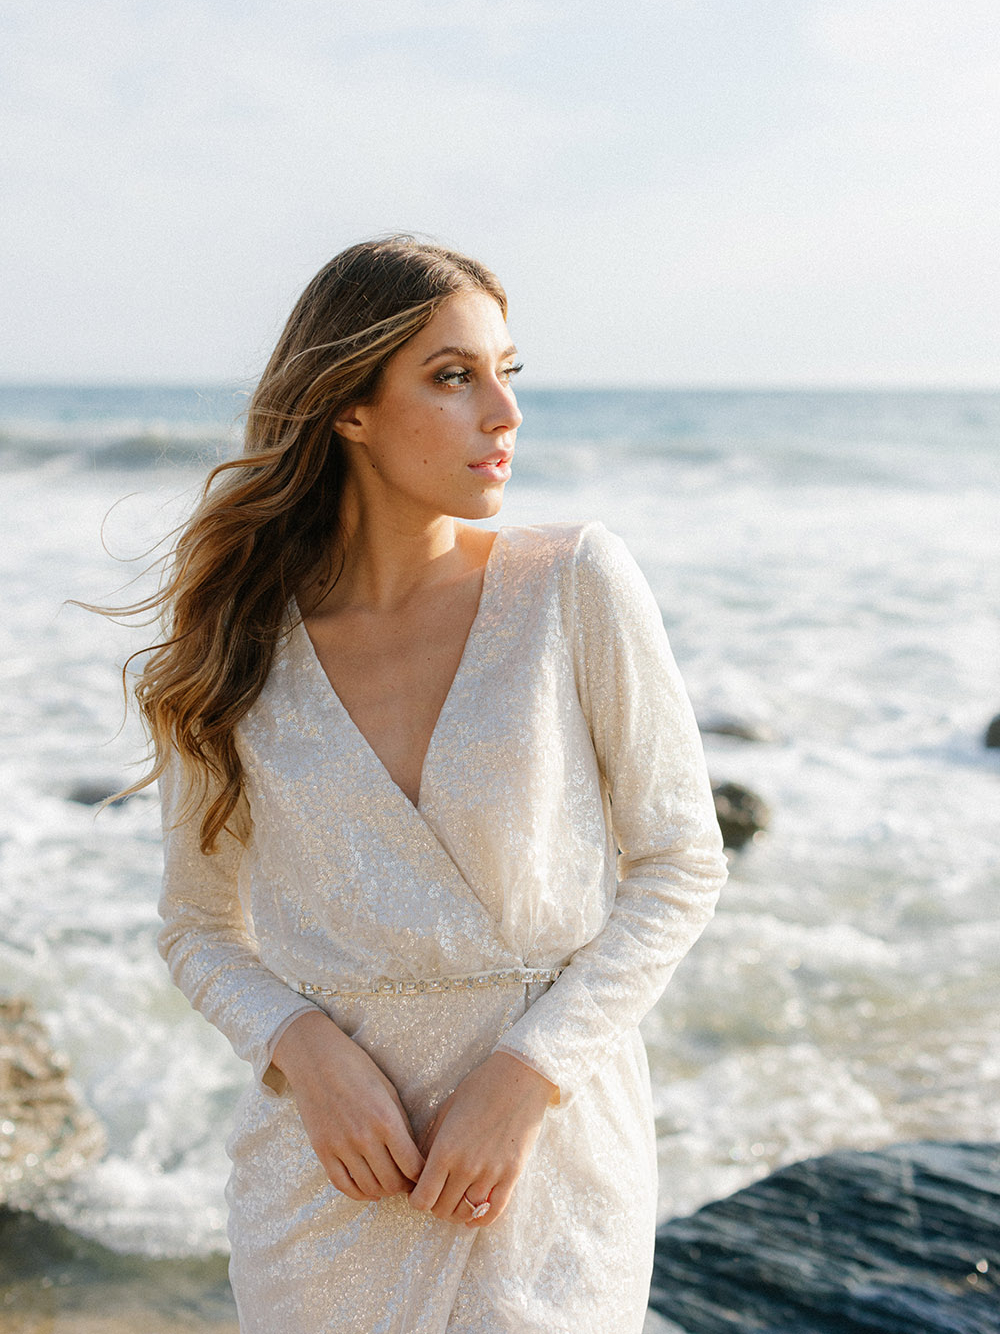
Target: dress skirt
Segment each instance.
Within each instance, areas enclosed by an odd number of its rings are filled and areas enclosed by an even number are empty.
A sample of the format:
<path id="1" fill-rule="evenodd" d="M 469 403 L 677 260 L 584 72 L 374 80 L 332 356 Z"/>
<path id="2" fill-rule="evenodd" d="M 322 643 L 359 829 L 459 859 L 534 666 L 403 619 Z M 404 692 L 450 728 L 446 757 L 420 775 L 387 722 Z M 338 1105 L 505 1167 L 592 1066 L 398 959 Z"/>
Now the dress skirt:
<path id="1" fill-rule="evenodd" d="M 292 1096 L 266 1097 L 254 1085 L 244 1097 L 228 1148 L 233 1165 L 227 1196 L 230 1205 L 231 1277 L 243 1334 L 563 1334 L 612 1329 L 621 1334 L 640 1334 L 647 1305 L 656 1209 L 657 1179 L 647 1063 L 642 1041 L 634 1030 L 571 1105 L 548 1116 L 505 1213 L 489 1227 L 470 1229 L 411 1209 L 405 1195 L 363 1204 L 344 1196 L 329 1182 L 306 1136 Z M 396 1086 L 418 1139 L 440 1104 L 468 1072 L 488 1057 L 500 1034 L 519 1018 L 539 987 L 496 986 L 445 995 L 377 997 L 327 1007 L 333 1018 L 373 1056 Z"/>

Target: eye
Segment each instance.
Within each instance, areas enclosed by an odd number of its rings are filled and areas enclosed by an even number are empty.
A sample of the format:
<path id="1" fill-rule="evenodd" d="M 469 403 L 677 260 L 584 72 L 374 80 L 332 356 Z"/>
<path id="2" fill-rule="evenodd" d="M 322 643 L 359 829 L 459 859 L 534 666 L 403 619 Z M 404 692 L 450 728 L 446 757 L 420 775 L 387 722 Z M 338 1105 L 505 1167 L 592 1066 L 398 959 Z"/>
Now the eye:
<path id="1" fill-rule="evenodd" d="M 502 367 L 499 372 L 499 376 L 505 383 L 509 383 L 510 379 L 520 373 L 523 368 L 523 363 L 518 363 L 513 365 Z"/>
<path id="2" fill-rule="evenodd" d="M 471 377 L 471 372 L 465 369 L 449 367 L 438 372 L 434 377 L 434 382 L 454 386 L 465 384 L 469 382 Z"/>

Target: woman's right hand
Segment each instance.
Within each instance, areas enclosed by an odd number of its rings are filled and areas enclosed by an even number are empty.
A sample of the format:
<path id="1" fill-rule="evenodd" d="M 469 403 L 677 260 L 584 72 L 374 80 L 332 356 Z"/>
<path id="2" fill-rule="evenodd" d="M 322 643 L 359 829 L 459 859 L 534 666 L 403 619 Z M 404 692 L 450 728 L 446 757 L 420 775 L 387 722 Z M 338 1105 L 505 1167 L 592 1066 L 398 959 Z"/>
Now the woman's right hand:
<path id="1" fill-rule="evenodd" d="M 409 1121 L 394 1087 L 370 1056 L 319 1009 L 294 1019 L 277 1042 L 272 1061 L 289 1081 L 306 1133 L 333 1186 L 356 1201 L 375 1200 L 411 1191 L 423 1168 L 425 1160 L 416 1146 Z"/>

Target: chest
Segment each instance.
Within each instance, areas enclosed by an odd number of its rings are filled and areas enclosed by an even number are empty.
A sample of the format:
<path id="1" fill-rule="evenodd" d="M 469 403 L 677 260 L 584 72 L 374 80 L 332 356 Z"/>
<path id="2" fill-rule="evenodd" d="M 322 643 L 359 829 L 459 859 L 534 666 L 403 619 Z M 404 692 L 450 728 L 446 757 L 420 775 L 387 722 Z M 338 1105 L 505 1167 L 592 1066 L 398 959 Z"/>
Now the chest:
<path id="1" fill-rule="evenodd" d="M 436 725 L 458 671 L 478 612 L 483 582 L 481 573 L 407 609 L 386 614 L 348 610 L 310 622 L 306 627 L 317 661 L 334 693 L 375 756 L 414 805 L 418 802 L 424 761 Z"/>
<path id="2" fill-rule="evenodd" d="M 414 942 L 435 942 L 444 960 L 414 975 L 476 971 L 469 932 L 494 923 L 519 959 L 531 962 L 559 959 L 599 931 L 615 888 L 615 851 L 608 827 L 610 812 L 577 688 L 572 652 L 559 602 L 534 571 L 524 572 L 509 559 L 488 571 L 482 601 L 409 794 L 384 763 L 339 698 L 301 621 L 294 623 L 258 699 L 239 727 L 238 741 L 254 828 L 254 878 L 246 890 L 258 930 L 272 912 L 282 920 L 273 935 L 319 942 L 323 962 L 302 976 L 409 976 Z M 382 960 L 385 943 L 399 941 L 398 955 L 377 964 L 366 954 L 370 946 Z"/>
<path id="3" fill-rule="evenodd" d="M 507 557 L 487 571 L 481 602 L 448 692 L 427 741 L 419 774 L 412 756 L 392 754 L 393 736 L 364 735 L 328 678 L 304 623 L 298 622 L 278 654 L 263 692 L 239 728 L 239 744 L 258 847 L 278 850 L 265 875 L 277 883 L 288 856 L 307 864 L 296 882 L 316 886 L 353 914 L 373 886 L 405 882 L 399 859 L 420 867 L 423 881 L 446 884 L 453 861 L 481 896 L 540 893 L 566 885 L 561 863 L 579 854 L 589 867 L 595 857 L 606 872 L 606 802 L 588 724 L 578 694 L 573 657 L 559 598 L 534 569 Z M 367 721 L 356 697 L 350 701 L 362 723 Z M 393 717 L 391 703 L 384 703 L 383 717 Z M 407 898 L 398 911 L 413 915 Z"/>
<path id="4" fill-rule="evenodd" d="M 280 651 L 260 698 L 240 725 L 239 742 L 253 818 L 262 842 L 323 860 L 342 855 L 356 871 L 363 849 L 375 840 L 382 851 L 367 865 L 377 881 L 402 846 L 428 844 L 427 829 L 446 830 L 449 846 L 469 869 L 482 857 L 509 853 L 512 864 L 543 871 L 551 832 L 558 831 L 553 847 L 581 837 L 570 832 L 583 822 L 586 843 L 603 846 L 603 797 L 594 748 L 577 689 L 574 665 L 557 605 L 509 576 L 482 603 L 433 726 L 428 712 L 416 747 L 414 718 L 398 710 L 398 700 L 382 699 L 380 710 L 364 711 L 361 686 L 373 700 L 372 683 L 361 680 L 354 696 L 342 685 L 362 730 L 326 674 L 304 624 L 299 622 Z M 408 753 L 390 729 L 394 718 L 410 744 Z M 412 662 L 400 667 L 409 679 Z M 428 695 L 416 697 L 426 710 Z"/>

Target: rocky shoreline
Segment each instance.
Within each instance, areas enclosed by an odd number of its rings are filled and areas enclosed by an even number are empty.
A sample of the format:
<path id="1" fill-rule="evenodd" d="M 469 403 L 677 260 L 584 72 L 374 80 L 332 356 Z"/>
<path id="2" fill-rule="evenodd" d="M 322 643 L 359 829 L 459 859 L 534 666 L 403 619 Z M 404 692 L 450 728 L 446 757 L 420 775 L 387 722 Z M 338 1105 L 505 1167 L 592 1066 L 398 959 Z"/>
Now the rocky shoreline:
<path id="1" fill-rule="evenodd" d="M 78 1098 L 69 1079 L 68 1062 L 52 1049 L 34 1006 L 27 999 L 0 999 L 0 1205 L 29 1210 L 36 1200 L 44 1199 L 51 1185 L 74 1175 L 87 1163 L 99 1157 L 105 1149 L 105 1133 L 92 1112 Z"/>

